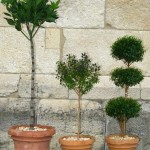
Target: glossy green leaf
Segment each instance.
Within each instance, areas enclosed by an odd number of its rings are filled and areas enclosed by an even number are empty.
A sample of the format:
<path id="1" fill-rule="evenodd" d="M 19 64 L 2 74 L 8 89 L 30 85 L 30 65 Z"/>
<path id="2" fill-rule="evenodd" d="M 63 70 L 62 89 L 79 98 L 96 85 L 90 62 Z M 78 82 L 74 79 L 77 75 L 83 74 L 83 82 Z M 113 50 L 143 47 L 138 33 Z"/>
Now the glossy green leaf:
<path id="1" fill-rule="evenodd" d="M 5 18 L 9 25 L 15 25 L 15 22 L 11 19 Z"/>

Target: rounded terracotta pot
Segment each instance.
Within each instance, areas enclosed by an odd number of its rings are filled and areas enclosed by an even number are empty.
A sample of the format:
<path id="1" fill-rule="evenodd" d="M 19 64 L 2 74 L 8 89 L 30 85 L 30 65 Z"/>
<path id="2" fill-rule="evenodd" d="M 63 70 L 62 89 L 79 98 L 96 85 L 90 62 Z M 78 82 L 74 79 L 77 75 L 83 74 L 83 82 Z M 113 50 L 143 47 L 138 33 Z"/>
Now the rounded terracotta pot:
<path id="1" fill-rule="evenodd" d="M 50 146 L 49 147 L 52 136 L 55 134 L 55 128 L 50 126 L 35 125 L 41 128 L 45 128 L 48 130 L 44 131 L 23 131 L 17 130 L 19 129 L 17 128 L 21 126 L 19 126 L 14 126 L 8 129 L 8 134 L 11 135 L 12 140 L 13 138 L 14 144 L 14 150 L 49 150 Z M 24 127 L 28 127 L 28 126 L 22 125 L 21 125 L 22 128 L 22 126 Z"/>
<path id="2" fill-rule="evenodd" d="M 92 136 L 87 135 L 83 135 L 80 137 L 91 138 L 89 140 L 83 141 L 73 141 L 63 140 L 64 138 L 73 137 L 77 137 L 75 136 L 67 136 L 61 137 L 59 140 L 60 145 L 61 143 L 62 150 L 91 150 L 92 149 L 92 145 L 95 141 L 95 138 Z"/>
<path id="3" fill-rule="evenodd" d="M 136 148 L 140 140 L 139 137 L 131 135 L 130 137 L 134 137 L 134 139 L 118 140 L 120 139 L 112 139 L 109 137 L 117 136 L 119 135 L 114 135 L 116 134 L 112 135 L 109 135 L 106 137 L 106 141 L 108 145 L 109 149 L 110 150 L 136 150 Z"/>

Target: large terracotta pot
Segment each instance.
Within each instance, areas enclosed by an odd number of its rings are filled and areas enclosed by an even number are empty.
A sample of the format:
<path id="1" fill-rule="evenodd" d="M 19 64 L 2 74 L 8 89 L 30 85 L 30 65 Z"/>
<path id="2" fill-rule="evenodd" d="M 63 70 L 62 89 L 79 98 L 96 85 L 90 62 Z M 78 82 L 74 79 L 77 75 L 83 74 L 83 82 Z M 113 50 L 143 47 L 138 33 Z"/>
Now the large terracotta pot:
<path id="1" fill-rule="evenodd" d="M 73 137 L 77 137 L 75 136 L 65 136 L 59 139 L 59 143 L 61 144 L 62 150 L 91 150 L 92 149 L 92 145 L 95 141 L 95 138 L 92 136 L 87 135 L 86 137 L 86 135 L 82 135 L 81 137 L 90 138 L 89 140 L 83 141 L 73 141 L 63 140 L 64 138 Z"/>
<path id="2" fill-rule="evenodd" d="M 18 127 L 21 127 L 19 126 L 14 126 L 8 129 L 8 134 L 11 135 L 12 140 L 13 138 L 14 144 L 14 150 L 49 150 L 50 148 L 50 142 L 52 137 L 55 133 L 55 128 L 50 126 L 46 126 L 36 125 L 41 128 L 45 128 L 48 130 L 44 131 L 22 131 L 18 130 Z M 29 126 L 25 126 L 23 127 L 27 127 Z"/>
<path id="3" fill-rule="evenodd" d="M 140 140 L 137 136 L 130 136 L 135 138 L 131 139 L 124 139 L 126 140 L 113 139 L 110 137 L 117 136 L 119 135 L 109 135 L 106 137 L 106 141 L 108 145 L 109 149 L 110 150 L 136 150 L 136 148 Z"/>

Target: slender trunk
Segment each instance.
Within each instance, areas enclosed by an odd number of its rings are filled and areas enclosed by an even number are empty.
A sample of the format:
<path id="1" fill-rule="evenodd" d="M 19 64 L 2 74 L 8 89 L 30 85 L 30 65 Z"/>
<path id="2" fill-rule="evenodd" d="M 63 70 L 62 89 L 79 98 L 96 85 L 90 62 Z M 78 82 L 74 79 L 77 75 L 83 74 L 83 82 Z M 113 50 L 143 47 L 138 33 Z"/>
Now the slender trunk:
<path id="1" fill-rule="evenodd" d="M 32 34 L 30 34 L 30 39 L 31 53 L 32 66 L 31 79 L 31 94 L 30 109 L 30 128 L 33 129 L 33 128 L 36 123 L 36 119 L 35 106 L 35 52 L 33 40 Z"/>
<path id="2" fill-rule="evenodd" d="M 126 133 L 126 117 L 124 116 L 119 123 L 120 124 L 121 136 L 123 136 L 124 137 Z M 125 85 L 125 98 L 129 97 L 128 96 L 128 92 L 129 86 Z"/>
<path id="3" fill-rule="evenodd" d="M 128 96 L 128 92 L 129 86 L 125 85 L 125 98 L 129 97 Z"/>
<path id="4" fill-rule="evenodd" d="M 78 117 L 77 115 L 78 125 L 78 130 L 77 137 L 80 138 L 81 130 L 81 101 L 80 103 L 81 99 L 81 93 L 79 91 L 78 98 L 78 106 L 77 113 Z"/>
<path id="5" fill-rule="evenodd" d="M 121 136 L 124 137 L 126 133 L 126 123 L 124 119 L 125 119 L 124 116 L 123 118 L 119 123 L 120 128 L 121 132 Z"/>

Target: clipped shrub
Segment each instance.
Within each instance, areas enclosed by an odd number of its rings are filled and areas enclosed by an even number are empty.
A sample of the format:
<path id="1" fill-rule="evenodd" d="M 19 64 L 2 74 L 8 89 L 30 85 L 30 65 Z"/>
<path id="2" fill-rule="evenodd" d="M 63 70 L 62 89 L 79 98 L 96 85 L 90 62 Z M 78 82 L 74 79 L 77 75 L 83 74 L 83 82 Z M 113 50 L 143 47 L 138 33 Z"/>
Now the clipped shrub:
<path id="1" fill-rule="evenodd" d="M 123 88 L 126 84 L 126 86 L 130 86 L 131 87 L 139 83 L 143 80 L 144 77 L 141 71 L 142 70 L 140 70 L 136 68 L 131 68 L 132 67 L 128 68 L 118 68 L 114 70 L 111 74 L 111 80 L 114 81 L 115 85 L 118 86 L 122 87 Z"/>
<path id="2" fill-rule="evenodd" d="M 131 118 L 140 116 L 139 115 L 139 113 L 141 109 L 141 104 L 138 103 L 135 99 L 122 97 L 116 97 L 118 98 L 109 99 L 111 100 L 107 103 L 106 107 L 105 111 L 106 109 L 106 114 L 118 120 L 119 121 L 123 119 L 125 116 L 125 120 L 127 121 Z"/>
<path id="3" fill-rule="evenodd" d="M 143 60 L 143 56 L 145 51 L 143 45 L 142 40 L 140 40 L 140 39 L 133 36 L 123 36 L 125 37 L 119 38 L 115 41 L 111 47 L 111 53 L 112 57 L 118 60 L 121 60 L 125 62 L 129 62 L 128 63 L 141 61 Z"/>

